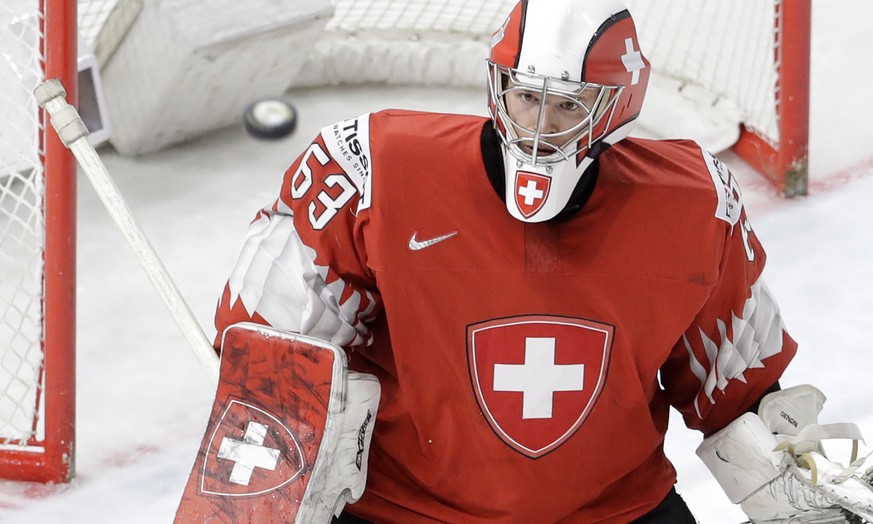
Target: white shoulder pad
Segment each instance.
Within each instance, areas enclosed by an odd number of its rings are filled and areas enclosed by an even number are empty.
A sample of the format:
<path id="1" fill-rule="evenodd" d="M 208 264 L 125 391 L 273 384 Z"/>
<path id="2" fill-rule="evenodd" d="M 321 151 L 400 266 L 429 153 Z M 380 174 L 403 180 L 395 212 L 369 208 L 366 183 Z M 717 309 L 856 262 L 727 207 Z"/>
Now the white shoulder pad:
<path id="1" fill-rule="evenodd" d="M 331 156 L 343 169 L 355 185 L 361 196 L 358 208 L 359 211 L 371 207 L 371 179 L 372 159 L 370 149 L 370 112 L 356 118 L 342 121 L 326 127 L 321 130 L 322 137 Z"/>

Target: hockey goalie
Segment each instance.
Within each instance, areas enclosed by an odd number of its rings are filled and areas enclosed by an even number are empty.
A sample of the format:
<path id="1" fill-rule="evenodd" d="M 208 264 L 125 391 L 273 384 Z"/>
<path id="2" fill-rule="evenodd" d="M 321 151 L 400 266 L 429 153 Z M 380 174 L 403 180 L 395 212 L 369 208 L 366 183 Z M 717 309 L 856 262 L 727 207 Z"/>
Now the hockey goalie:
<path id="1" fill-rule="evenodd" d="M 618 0 L 521 0 L 493 35 L 487 66 L 489 117 L 391 110 L 369 113 L 324 127 L 285 173 L 277 199 L 256 214 L 217 307 L 216 325 L 223 354 L 219 397 L 180 514 L 180 521 L 339 523 L 694 523 L 695 519 L 675 488 L 676 472 L 662 449 L 671 408 L 704 437 L 698 453 L 727 493 L 755 523 L 816 523 L 873 521 L 873 491 L 863 457 L 836 462 L 824 454 L 821 442 L 830 438 L 862 439 L 856 426 L 818 424 L 825 396 L 812 386 L 780 387 L 780 379 L 798 349 L 762 276 L 766 256 L 744 209 L 740 189 L 727 166 L 689 140 L 653 141 L 628 136 L 644 102 L 650 71 L 630 13 Z M 279 469 L 285 485 L 267 483 Z"/>

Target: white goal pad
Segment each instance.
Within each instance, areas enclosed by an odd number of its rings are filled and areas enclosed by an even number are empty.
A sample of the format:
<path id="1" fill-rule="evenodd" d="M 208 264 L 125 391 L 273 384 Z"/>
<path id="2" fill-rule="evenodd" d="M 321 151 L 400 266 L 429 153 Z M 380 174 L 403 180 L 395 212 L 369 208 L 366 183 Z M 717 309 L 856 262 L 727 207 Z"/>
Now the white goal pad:
<path id="1" fill-rule="evenodd" d="M 109 115 L 113 128 L 110 142 L 121 153 L 127 155 L 144 154 L 227 126 L 239 120 L 247 104 L 260 97 L 281 95 L 289 85 L 333 12 L 332 4 L 327 0 L 166 0 L 157 2 L 146 2 L 123 39 L 104 67 L 103 80 Z"/>

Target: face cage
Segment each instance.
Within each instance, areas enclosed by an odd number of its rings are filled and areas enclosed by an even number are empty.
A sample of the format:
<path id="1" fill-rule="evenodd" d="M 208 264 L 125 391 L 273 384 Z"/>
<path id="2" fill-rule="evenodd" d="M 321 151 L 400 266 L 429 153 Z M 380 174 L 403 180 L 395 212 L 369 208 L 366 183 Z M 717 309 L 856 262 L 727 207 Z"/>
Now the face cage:
<path id="1" fill-rule="evenodd" d="M 541 164 L 547 166 L 568 160 L 587 151 L 610 130 L 612 120 L 623 86 L 610 86 L 591 83 L 583 83 L 561 80 L 559 85 L 579 87 L 572 89 L 562 89 L 555 86 L 556 79 L 547 76 L 521 72 L 494 63 L 488 60 L 489 72 L 488 78 L 490 101 L 489 112 L 500 138 L 511 154 L 521 161 L 537 166 Z M 582 105 L 589 110 L 589 114 L 579 122 L 566 130 L 555 133 L 541 133 L 541 129 L 546 107 L 546 97 L 550 95 L 558 96 Z M 539 93 L 540 105 L 535 129 L 524 127 L 513 119 L 506 108 L 505 95 L 513 90 L 522 90 Z M 578 98 L 587 87 L 599 90 L 591 109 Z M 576 132 L 561 145 L 552 144 L 548 139 Z M 532 144 L 532 154 L 528 154 L 519 146 L 524 143 Z M 597 135 L 593 133 L 605 117 L 606 123 Z M 551 153 L 543 154 L 538 150 L 542 146 L 551 149 Z M 523 138 L 518 135 L 518 129 L 533 135 Z M 529 79 L 535 79 L 536 84 L 532 85 Z M 505 89 L 510 81 L 514 85 Z"/>

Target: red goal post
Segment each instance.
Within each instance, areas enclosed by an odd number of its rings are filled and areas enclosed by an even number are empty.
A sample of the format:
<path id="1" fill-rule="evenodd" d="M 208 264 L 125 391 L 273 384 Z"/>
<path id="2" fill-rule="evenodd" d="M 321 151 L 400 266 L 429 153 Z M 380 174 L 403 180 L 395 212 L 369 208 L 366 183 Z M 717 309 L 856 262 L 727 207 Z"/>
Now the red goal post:
<path id="1" fill-rule="evenodd" d="M 774 62 L 778 71 L 778 83 L 774 95 L 777 106 L 779 137 L 776 143 L 744 125 L 739 139 L 733 148 L 736 152 L 779 189 L 783 196 L 789 197 L 806 195 L 808 191 L 808 173 L 810 96 L 811 0 L 783 0 L 776 3 L 776 18 L 775 39 L 779 43 L 774 50 Z"/>
<path id="2" fill-rule="evenodd" d="M 66 482 L 74 476 L 75 400 L 75 278 L 76 170 L 74 160 L 55 134 L 47 129 L 47 120 L 32 97 L 32 89 L 47 77 L 61 78 L 75 97 L 76 79 L 76 0 L 10 0 L 0 4 L 0 74 L 0 112 L 4 117 L 4 131 L 0 132 L 0 284 L 0 478 L 45 482 Z"/>

